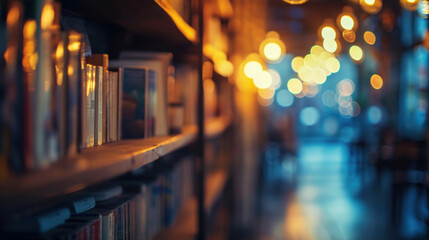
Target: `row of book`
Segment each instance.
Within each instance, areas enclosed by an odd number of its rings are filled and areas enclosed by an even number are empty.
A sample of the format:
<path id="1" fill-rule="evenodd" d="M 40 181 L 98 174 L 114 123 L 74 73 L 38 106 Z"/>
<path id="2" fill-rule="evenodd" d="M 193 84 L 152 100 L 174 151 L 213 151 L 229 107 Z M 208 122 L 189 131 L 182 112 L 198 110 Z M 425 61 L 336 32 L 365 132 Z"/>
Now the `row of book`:
<path id="1" fill-rule="evenodd" d="M 60 159 L 71 157 L 86 148 L 120 140 L 124 138 L 144 138 L 179 133 L 183 124 L 196 124 L 197 69 L 186 65 L 173 67 L 171 53 L 147 52 L 122 52 L 117 60 L 110 60 L 108 54 L 92 54 L 90 40 L 86 32 L 84 20 L 66 12 L 62 15 L 60 3 L 49 0 L 36 0 L 31 2 L 20 0 L 0 1 L 0 56 L 0 113 L 0 181 L 7 179 L 10 173 L 19 173 L 34 169 L 41 169 Z"/>
<path id="2" fill-rule="evenodd" d="M 10 222 L 3 227 L 1 234 L 9 239 L 57 239 L 90 240 L 95 239 L 99 240 L 128 239 L 132 240 L 136 239 L 140 240 L 151 239 L 162 230 L 172 225 L 181 206 L 193 196 L 192 165 L 191 157 L 183 160 L 173 168 L 155 177 L 151 177 L 144 174 L 132 174 L 110 183 L 84 190 L 63 203 L 47 210 Z"/>

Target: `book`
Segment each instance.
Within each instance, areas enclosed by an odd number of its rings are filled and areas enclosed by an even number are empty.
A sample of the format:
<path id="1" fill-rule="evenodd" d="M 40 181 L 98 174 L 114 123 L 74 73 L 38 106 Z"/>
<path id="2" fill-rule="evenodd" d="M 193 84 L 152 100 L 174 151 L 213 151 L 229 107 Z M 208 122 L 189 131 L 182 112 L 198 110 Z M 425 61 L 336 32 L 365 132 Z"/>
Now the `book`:
<path id="1" fill-rule="evenodd" d="M 91 56 L 86 58 L 87 62 L 93 65 L 103 67 L 103 93 L 102 100 L 103 104 L 102 109 L 103 109 L 102 124 L 102 142 L 103 144 L 107 142 L 107 137 L 106 133 L 107 129 L 106 121 L 107 117 L 107 94 L 108 86 L 107 88 L 108 68 L 109 65 L 108 60 L 108 55 L 106 54 L 92 54 Z"/>
<path id="2" fill-rule="evenodd" d="M 95 94 L 95 115 L 94 136 L 94 141 L 96 146 L 102 145 L 103 141 L 103 84 L 104 70 L 102 66 L 94 66 L 95 70 L 95 90 L 94 88 Z"/>
<path id="3" fill-rule="evenodd" d="M 86 66 L 86 101 L 85 99 L 86 105 L 86 114 L 87 138 L 86 143 L 87 141 L 87 147 L 91 147 L 94 146 L 95 142 L 94 130 L 95 120 L 95 93 L 94 88 L 95 84 L 94 77 L 94 68 L 92 65 L 88 64 Z"/>
<path id="4" fill-rule="evenodd" d="M 116 61 L 111 61 L 111 66 L 123 68 L 121 69 L 122 77 L 122 102 L 121 107 L 122 109 L 121 130 L 123 138 L 142 138 L 146 137 L 146 112 L 147 108 L 146 93 L 146 83 L 146 69 L 137 67 L 123 67 L 121 63 Z"/>
<path id="5" fill-rule="evenodd" d="M 155 59 L 123 59 L 115 60 L 115 65 L 118 67 L 124 67 L 143 68 L 150 69 L 156 72 L 156 90 L 155 117 L 155 136 L 163 136 L 168 135 L 168 129 L 169 129 L 167 116 L 168 108 L 167 86 L 169 73 L 168 69 L 170 65 L 164 62 L 159 59 L 153 58 Z"/>

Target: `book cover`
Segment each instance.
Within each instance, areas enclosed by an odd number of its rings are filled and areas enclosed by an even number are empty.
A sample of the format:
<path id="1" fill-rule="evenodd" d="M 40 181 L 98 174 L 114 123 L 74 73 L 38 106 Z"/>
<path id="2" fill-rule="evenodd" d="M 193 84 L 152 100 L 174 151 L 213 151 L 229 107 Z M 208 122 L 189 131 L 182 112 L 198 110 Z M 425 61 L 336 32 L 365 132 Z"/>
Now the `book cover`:
<path id="1" fill-rule="evenodd" d="M 146 109 L 147 111 L 146 102 L 146 68 L 123 67 L 122 74 L 122 85 L 123 89 L 122 96 L 122 130 L 121 128 L 123 138 L 145 138 L 146 118 Z M 121 62 L 112 61 L 111 65 L 115 67 L 120 67 L 122 66 Z"/>
<path id="2" fill-rule="evenodd" d="M 96 146 L 102 145 L 103 141 L 103 134 L 102 136 L 103 130 L 103 79 L 104 71 L 103 67 L 99 66 L 94 66 L 95 70 L 95 118 L 94 137 L 94 141 Z"/>
<path id="3" fill-rule="evenodd" d="M 106 80 L 106 88 L 107 86 L 106 95 L 106 142 L 110 142 L 110 134 L 111 116 L 111 88 L 112 72 L 108 70 L 108 74 Z"/>
<path id="4" fill-rule="evenodd" d="M 124 66 L 133 67 L 143 67 L 152 69 L 157 72 L 157 82 L 156 87 L 157 95 L 156 118 L 157 123 L 155 127 L 155 136 L 161 136 L 168 135 L 168 128 L 169 130 L 168 121 L 168 88 L 169 68 L 171 64 L 172 55 L 171 53 L 151 52 L 125 52 L 120 55 L 121 60 L 117 60 Z"/>

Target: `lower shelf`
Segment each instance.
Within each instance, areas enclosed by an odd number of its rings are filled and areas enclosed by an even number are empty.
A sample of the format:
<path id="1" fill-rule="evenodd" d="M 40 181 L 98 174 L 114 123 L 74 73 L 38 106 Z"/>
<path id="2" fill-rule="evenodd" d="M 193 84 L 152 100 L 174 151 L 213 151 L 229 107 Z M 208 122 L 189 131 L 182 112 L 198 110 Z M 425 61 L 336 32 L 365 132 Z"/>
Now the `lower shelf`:
<path id="1" fill-rule="evenodd" d="M 197 234 L 198 217 L 197 206 L 198 202 L 195 196 L 187 202 L 184 205 L 180 210 L 172 226 L 160 232 L 154 239 L 157 240 L 193 240 Z M 226 186 L 228 180 L 228 176 L 227 172 L 218 170 L 208 175 L 206 179 L 205 196 L 206 196 L 204 205 L 206 214 L 212 211 L 217 202 L 219 201 Z"/>

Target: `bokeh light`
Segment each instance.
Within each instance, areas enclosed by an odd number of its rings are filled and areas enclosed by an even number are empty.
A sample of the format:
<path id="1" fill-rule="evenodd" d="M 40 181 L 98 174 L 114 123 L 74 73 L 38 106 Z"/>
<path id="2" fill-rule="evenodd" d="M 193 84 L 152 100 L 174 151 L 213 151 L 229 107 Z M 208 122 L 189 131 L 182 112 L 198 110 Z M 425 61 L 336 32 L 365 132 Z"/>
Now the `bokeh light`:
<path id="1" fill-rule="evenodd" d="M 354 93 L 355 89 L 355 86 L 352 80 L 348 79 L 342 79 L 337 85 L 337 90 L 340 96 L 350 96 Z"/>
<path id="2" fill-rule="evenodd" d="M 421 17 L 426 18 L 429 16 L 429 0 L 420 0 L 420 1 L 417 8 L 417 12 Z"/>
<path id="3" fill-rule="evenodd" d="M 347 30 L 343 31 L 342 35 L 344 40 L 346 40 L 346 41 L 351 43 L 355 41 L 356 37 L 356 35 L 354 31 L 350 30 Z"/>
<path id="4" fill-rule="evenodd" d="M 340 19 L 340 25 L 343 29 L 348 30 L 352 30 L 354 27 L 355 23 L 353 18 L 349 15 L 342 15 Z"/>
<path id="5" fill-rule="evenodd" d="M 284 2 L 294 5 L 302 4 L 308 1 L 309 0 L 283 0 Z"/>
<path id="6" fill-rule="evenodd" d="M 292 94 L 287 90 L 286 89 L 282 89 L 278 91 L 276 95 L 276 101 L 279 106 L 284 107 L 289 107 L 293 104 L 294 100 L 294 98 Z"/>
<path id="7" fill-rule="evenodd" d="M 335 92 L 331 90 L 327 90 L 323 93 L 322 97 L 322 101 L 324 105 L 328 107 L 332 107 L 336 105 L 335 94 Z"/>
<path id="8" fill-rule="evenodd" d="M 270 43 L 266 44 L 263 51 L 264 53 L 264 55 L 268 60 L 275 61 L 279 60 L 281 58 L 282 52 L 281 47 L 276 43 Z"/>
<path id="9" fill-rule="evenodd" d="M 299 117 L 302 124 L 306 126 L 312 126 L 316 124 L 319 120 L 320 118 L 320 114 L 318 110 L 314 107 L 304 107 L 300 112 Z"/>
<path id="10" fill-rule="evenodd" d="M 380 108 L 381 107 L 376 106 L 372 106 L 368 109 L 367 114 L 367 118 L 368 122 L 375 125 L 380 123 L 382 119 L 382 112 Z"/>
<path id="11" fill-rule="evenodd" d="M 374 45 L 376 41 L 376 37 L 374 33 L 370 31 L 366 31 L 363 36 L 364 37 L 364 41 L 368 44 L 370 45 Z"/>
<path id="12" fill-rule="evenodd" d="M 271 88 L 268 88 L 264 89 L 258 89 L 258 93 L 261 98 L 266 99 L 268 100 L 273 98 L 275 94 L 275 89 Z"/>
<path id="13" fill-rule="evenodd" d="M 349 52 L 350 56 L 353 60 L 357 62 L 361 62 L 363 59 L 364 55 L 363 51 L 359 46 L 355 45 L 354 45 L 350 47 Z"/>
<path id="14" fill-rule="evenodd" d="M 294 71 L 298 73 L 299 69 L 303 66 L 304 66 L 304 58 L 300 56 L 296 56 L 298 57 L 294 57 L 291 63 L 291 66 Z"/>
<path id="15" fill-rule="evenodd" d="M 377 74 L 373 74 L 370 79 L 371 86 L 375 89 L 379 89 L 382 88 L 383 84 L 383 79 Z"/>
<path id="16" fill-rule="evenodd" d="M 261 63 L 260 63 L 256 61 L 250 61 L 245 64 L 244 69 L 245 75 L 250 78 L 252 78 L 256 77 L 256 75 L 262 71 L 263 71 L 263 67 L 262 67 Z"/>
<path id="17" fill-rule="evenodd" d="M 281 77 L 277 71 L 273 69 L 270 69 L 266 70 L 270 73 L 272 80 L 272 86 L 274 89 L 278 89 L 281 85 Z"/>
<path id="18" fill-rule="evenodd" d="M 326 51 L 332 53 L 336 52 L 338 48 L 338 45 L 336 41 L 334 40 L 329 39 L 325 39 L 323 42 L 323 46 Z"/>
<path id="19" fill-rule="evenodd" d="M 332 136 L 336 134 L 338 130 L 339 126 L 338 122 L 335 118 L 331 117 L 326 119 L 325 120 L 323 123 L 323 129 L 326 134 L 330 136 Z"/>
<path id="20" fill-rule="evenodd" d="M 324 40 L 335 40 L 336 38 L 336 31 L 333 27 L 329 26 L 324 26 L 321 30 L 321 36 L 322 36 Z"/>
<path id="21" fill-rule="evenodd" d="M 420 0 L 400 0 L 400 3 L 402 7 L 410 11 L 415 11 L 417 8 L 419 4 Z"/>
<path id="22" fill-rule="evenodd" d="M 288 81 L 287 86 L 288 90 L 293 94 L 298 94 L 302 92 L 303 86 L 302 82 L 298 79 L 296 78 L 292 78 Z"/>
<path id="23" fill-rule="evenodd" d="M 253 78 L 253 82 L 256 87 L 260 89 L 264 89 L 269 88 L 272 84 L 272 78 L 269 72 L 265 71 L 261 71 L 256 74 L 257 75 Z"/>
<path id="24" fill-rule="evenodd" d="M 360 0 L 359 2 L 362 9 L 368 13 L 373 14 L 374 14 L 380 11 L 382 7 L 382 0 Z"/>

